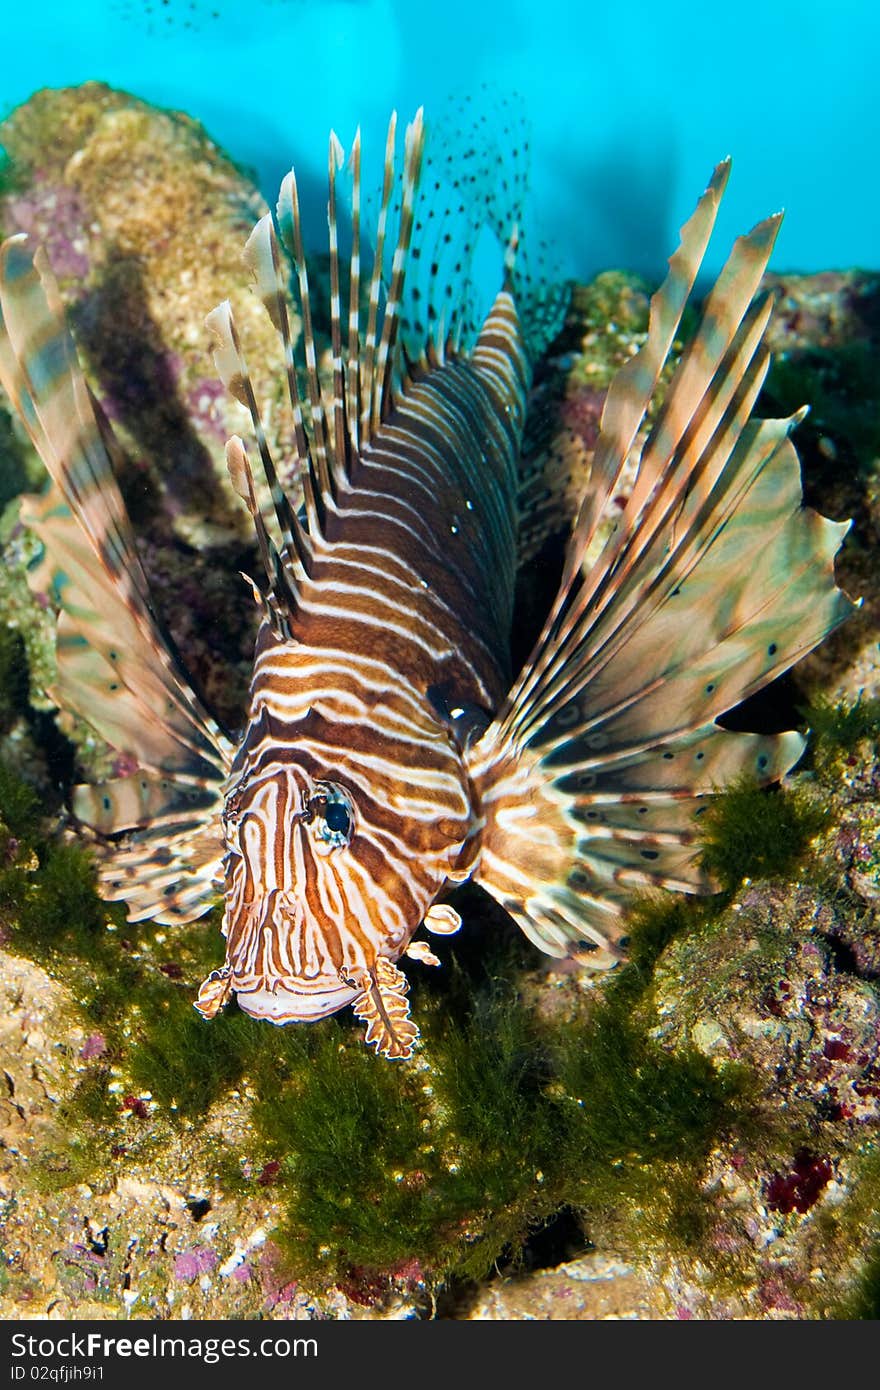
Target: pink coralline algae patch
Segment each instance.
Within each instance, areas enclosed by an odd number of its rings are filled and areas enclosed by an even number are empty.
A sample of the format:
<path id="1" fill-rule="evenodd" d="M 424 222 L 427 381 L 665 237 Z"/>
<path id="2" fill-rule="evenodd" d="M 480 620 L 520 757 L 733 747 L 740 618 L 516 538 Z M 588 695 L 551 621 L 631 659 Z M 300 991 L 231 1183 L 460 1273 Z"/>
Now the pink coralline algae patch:
<path id="1" fill-rule="evenodd" d="M 565 400 L 560 409 L 560 418 L 563 425 L 572 430 L 589 450 L 594 450 L 598 439 L 600 421 L 606 394 L 604 390 L 582 387 Z"/>
<path id="2" fill-rule="evenodd" d="M 175 1257 L 174 1268 L 175 1277 L 180 1280 L 189 1281 L 212 1271 L 218 1263 L 218 1257 L 216 1253 L 206 1247 L 194 1247 L 190 1250 L 179 1254 Z"/>
<path id="3" fill-rule="evenodd" d="M 210 379 L 196 381 L 187 393 L 187 404 L 190 417 L 209 433 L 225 444 L 228 434 L 225 412 L 226 392 L 222 382 Z"/>
<path id="4" fill-rule="evenodd" d="M 833 1176 L 833 1170 L 829 1158 L 815 1156 L 805 1149 L 801 1149 L 795 1157 L 793 1168 L 786 1174 L 775 1173 L 766 1186 L 767 1208 L 787 1215 L 795 1211 L 803 1215 L 812 1208 Z"/>
<path id="5" fill-rule="evenodd" d="M 285 1265 L 281 1252 L 272 1242 L 268 1240 L 261 1253 L 259 1263 L 259 1270 L 265 1297 L 264 1311 L 282 1310 L 292 1304 L 299 1297 L 299 1287 L 298 1282 L 290 1278 L 290 1271 Z"/>
<path id="6" fill-rule="evenodd" d="M 391 1268 L 390 1272 L 393 1282 L 399 1287 L 408 1291 L 412 1291 L 425 1284 L 425 1275 L 421 1264 L 417 1258 L 411 1258 L 397 1264 Z"/>
<path id="7" fill-rule="evenodd" d="M 133 775 L 139 768 L 139 764 L 132 754 L 125 753 L 121 753 L 113 761 L 111 770 L 113 778 L 123 778 Z"/>
<path id="8" fill-rule="evenodd" d="M 762 1305 L 769 1311 L 789 1313 L 799 1316 L 804 1312 L 802 1303 L 792 1296 L 791 1291 L 786 1282 L 786 1277 L 783 1272 L 778 1275 L 772 1275 L 764 1280 L 759 1289 L 759 1295 Z"/>
<path id="9" fill-rule="evenodd" d="M 83 279 L 89 271 L 89 261 L 82 248 L 85 222 L 85 209 L 75 190 L 62 184 L 48 184 L 40 186 L 38 174 L 34 186 L 25 194 L 10 198 L 6 204 L 7 224 L 11 228 L 34 235 L 45 247 L 51 266 L 59 279 Z"/>
<path id="10" fill-rule="evenodd" d="M 104 1037 L 101 1033 L 97 1032 L 87 1037 L 79 1054 L 80 1058 L 84 1060 L 92 1060 L 102 1056 L 107 1051 L 107 1045 Z"/>
<path id="11" fill-rule="evenodd" d="M 412 1258 L 397 1263 L 386 1270 L 378 1270 L 363 1266 L 352 1266 L 346 1278 L 340 1281 L 339 1286 L 345 1295 L 352 1301 L 363 1306 L 372 1306 L 384 1298 L 392 1288 L 411 1293 L 424 1284 L 424 1272 L 418 1259 Z"/>

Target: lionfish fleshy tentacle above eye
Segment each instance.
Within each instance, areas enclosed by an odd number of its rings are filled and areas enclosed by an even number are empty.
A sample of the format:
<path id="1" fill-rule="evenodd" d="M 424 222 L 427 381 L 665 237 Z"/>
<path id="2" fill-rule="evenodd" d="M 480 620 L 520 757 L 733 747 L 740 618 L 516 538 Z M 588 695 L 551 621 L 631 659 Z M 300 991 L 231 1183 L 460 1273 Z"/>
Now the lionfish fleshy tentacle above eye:
<path id="1" fill-rule="evenodd" d="M 694 893 L 711 888 L 696 855 L 695 822 L 710 795 L 744 773 L 766 782 L 782 776 L 800 757 L 805 741 L 796 733 L 767 736 L 727 733 L 716 719 L 792 665 L 845 619 L 854 605 L 834 584 L 834 557 L 848 528 L 802 507 L 799 461 L 788 435 L 799 419 L 755 421 L 749 418 L 769 363 L 762 339 L 771 307 L 768 299 L 753 300 L 780 221 L 771 217 L 738 242 L 705 305 L 700 328 L 681 358 L 642 454 L 633 492 L 595 564 L 585 574 L 582 563 L 603 505 L 635 441 L 711 232 L 727 168 L 721 165 L 683 234 L 665 283 L 653 298 L 647 343 L 611 384 L 603 417 L 595 489 L 584 499 L 558 596 L 535 650 L 483 740 L 466 754 L 487 822 L 476 878 L 516 917 L 526 934 L 551 955 L 585 952 L 590 965 L 607 966 L 620 958 L 621 912 L 634 888 L 663 886 Z"/>
<path id="2" fill-rule="evenodd" d="M 127 901 L 131 917 L 155 916 L 162 921 L 188 920 L 205 912 L 213 901 L 222 852 L 218 833 L 223 781 L 232 755 L 231 745 L 192 689 L 191 681 L 155 613 L 113 467 L 119 450 L 106 417 L 86 385 L 66 322 L 62 302 L 44 252 L 23 236 L 11 237 L 0 248 L 0 382 L 22 420 L 54 484 L 44 497 L 26 499 L 20 515 L 42 540 L 59 602 L 56 687 L 49 692 L 58 706 L 75 712 L 135 768 L 132 775 L 99 785 L 75 788 L 73 806 L 78 819 L 104 835 L 131 830 L 130 839 L 103 854 L 101 873 L 106 896 Z"/>

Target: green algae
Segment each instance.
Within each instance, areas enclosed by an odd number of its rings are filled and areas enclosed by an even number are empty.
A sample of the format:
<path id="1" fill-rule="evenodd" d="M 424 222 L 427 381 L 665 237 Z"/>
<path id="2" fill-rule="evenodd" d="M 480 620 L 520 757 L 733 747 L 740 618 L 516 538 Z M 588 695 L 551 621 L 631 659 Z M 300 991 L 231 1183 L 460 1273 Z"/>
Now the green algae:
<path id="1" fill-rule="evenodd" d="M 480 1279 L 502 1260 L 516 1259 L 532 1232 L 563 1208 L 576 1208 L 588 1228 L 613 1208 L 636 1217 L 640 1234 L 649 1208 L 656 1234 L 670 1227 L 655 1214 L 674 1190 L 694 1229 L 700 1227 L 699 1167 L 712 1137 L 729 1118 L 740 1087 L 734 1078 L 719 1078 L 702 1057 L 669 1058 L 609 1002 L 597 1000 L 576 1023 L 553 1027 L 537 1021 L 510 986 L 496 976 L 471 986 L 471 1012 L 467 1020 L 443 1008 L 425 1016 L 421 1066 L 413 1071 L 375 1068 L 363 1052 L 341 1052 L 333 1041 L 321 1067 L 303 1073 L 289 1095 L 287 1114 L 274 1098 L 262 1101 L 255 1114 L 265 1133 L 273 1135 L 293 1199 L 281 1238 L 295 1268 L 339 1278 L 347 1268 L 393 1271 L 416 1259 L 432 1281 Z"/>
<path id="2" fill-rule="evenodd" d="M 709 1057 L 680 1039 L 673 1048 L 657 1035 L 655 967 L 676 943 L 689 943 L 711 961 L 711 941 L 725 931 L 720 913 L 743 878 L 794 874 L 823 819 L 800 788 L 771 793 L 743 783 L 717 798 L 706 824 L 705 855 L 725 889 L 716 900 L 650 894 L 637 902 L 631 915 L 630 962 L 561 1019 L 538 1015 L 522 991 L 535 957 L 487 907 L 483 929 L 476 890 L 466 904 L 472 932 L 450 943 L 442 971 L 414 973 L 412 1002 L 424 1036 L 412 1064 L 383 1064 L 364 1048 L 356 1022 L 347 1016 L 302 1028 L 275 1029 L 231 1009 L 208 1024 L 191 1008 L 196 989 L 219 955 L 218 917 L 174 930 L 126 923 L 123 908 L 100 901 L 89 856 L 80 843 L 46 835 L 36 795 L 1 764 L 0 916 L 9 949 L 38 961 L 71 989 L 84 1029 L 100 1031 L 107 1051 L 81 1074 L 59 1113 L 63 1138 L 46 1145 L 30 1180 L 46 1189 L 109 1178 L 129 1161 L 151 1162 L 198 1134 L 202 1157 L 230 1191 L 251 1191 L 265 1180 L 282 1209 L 275 1238 L 296 1277 L 322 1287 L 339 1282 L 367 1300 L 416 1276 L 430 1287 L 456 1286 L 522 1259 L 530 1237 L 563 1210 L 577 1212 L 586 1233 L 626 1251 L 705 1260 L 714 1207 L 704 1187 L 708 1155 L 732 1133 L 746 1137 L 766 1166 L 792 1147 L 791 1126 L 755 1106 L 755 1080 L 748 1066 Z M 859 737 L 875 714 L 865 708 L 813 720 L 819 747 Z M 247 1140 L 232 1148 L 209 1132 L 212 1115 L 231 1099 L 248 1116 Z M 762 977 L 782 959 L 783 939 L 769 930 L 747 958 Z M 735 1290 L 748 1280 L 735 1258 L 720 1254 L 710 1262 L 715 1287 Z M 4 648 L 12 690 L 21 643 L 11 637 Z M 734 955 L 730 980 L 748 992 L 743 961 Z"/>
<path id="3" fill-rule="evenodd" d="M 814 764 L 821 770 L 826 770 L 829 761 L 840 753 L 854 750 L 862 738 L 880 742 L 880 698 L 865 698 L 861 696 L 852 704 L 841 700 L 832 701 L 819 697 L 801 711 L 812 732 L 811 748 Z"/>
<path id="4" fill-rule="evenodd" d="M 15 861 L 0 872 L 0 911 L 11 950 L 36 959 L 73 990 L 85 1029 L 100 1029 L 107 1053 L 81 1077 L 60 1116 L 67 1143 L 47 1147 L 33 1179 L 48 1186 L 78 1182 L 114 1171 L 114 1149 L 145 1159 L 210 1116 L 211 1107 L 235 1092 L 250 1110 L 252 1170 L 278 1169 L 271 1180 L 286 1209 L 277 1237 L 298 1274 L 325 1284 L 367 1269 L 386 1279 L 415 1260 L 429 1282 L 481 1278 L 500 1259 L 517 1258 L 531 1232 L 565 1206 L 579 1210 L 586 1222 L 616 1206 L 644 1213 L 653 1191 L 679 1193 L 678 1221 L 699 1228 L 699 1167 L 713 1136 L 729 1116 L 740 1086 L 696 1056 L 668 1057 L 629 1016 L 631 997 L 624 985 L 589 999 L 577 1019 L 560 1024 L 537 1018 L 514 984 L 522 953 L 516 937 L 489 940 L 475 969 L 466 946 L 448 961 L 442 979 L 416 985 L 423 1044 L 412 1066 L 384 1065 L 364 1048 L 355 1022 L 333 1019 L 308 1028 L 274 1029 L 232 1010 L 208 1024 L 191 1008 L 195 989 L 216 951 L 216 930 L 202 924 L 172 932 L 126 924 L 120 909 L 99 900 L 88 855 L 79 845 L 41 836 L 32 795 L 7 774 L 4 817 L 18 839 Z"/>
<path id="5" fill-rule="evenodd" d="M 25 184 L 25 174 L 4 149 L 0 146 L 0 197 L 19 190 Z"/>
<path id="6" fill-rule="evenodd" d="M 820 1213 L 819 1224 L 826 1245 L 834 1245 L 851 1258 L 854 1252 L 864 1252 L 867 1256 L 850 1291 L 823 1311 L 828 1318 L 850 1320 L 877 1320 L 880 1316 L 880 1147 L 867 1145 L 857 1164 L 849 1195 L 845 1201 Z"/>
<path id="7" fill-rule="evenodd" d="M 700 823 L 703 865 L 725 891 L 732 893 L 745 878 L 790 878 L 804 859 L 812 839 L 828 825 L 830 813 L 803 788 L 761 788 L 753 779 L 745 778 L 733 783 L 710 803 Z"/>
<path id="8" fill-rule="evenodd" d="M 805 400 L 810 402 L 810 412 L 803 428 L 808 436 L 834 441 L 831 447 L 845 449 L 847 458 L 840 460 L 841 470 L 850 461 L 862 472 L 871 471 L 880 457 L 880 402 L 876 366 L 876 346 L 871 343 L 854 342 L 830 348 L 812 347 L 780 356 L 774 361 L 765 390 L 781 415 L 788 415 L 801 408 Z"/>

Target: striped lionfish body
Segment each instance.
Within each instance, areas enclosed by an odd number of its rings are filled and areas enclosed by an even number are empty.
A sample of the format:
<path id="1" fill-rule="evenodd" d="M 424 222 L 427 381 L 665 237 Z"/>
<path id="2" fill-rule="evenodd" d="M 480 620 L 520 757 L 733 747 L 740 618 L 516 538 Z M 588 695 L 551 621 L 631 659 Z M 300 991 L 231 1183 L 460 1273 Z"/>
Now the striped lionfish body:
<path id="1" fill-rule="evenodd" d="M 736 243 L 646 438 L 642 427 L 701 263 L 728 171 L 720 165 L 691 218 L 652 306 L 647 340 L 609 389 L 590 484 L 575 519 L 560 590 L 531 658 L 511 686 L 508 649 L 517 563 L 519 459 L 536 335 L 529 288 L 517 278 L 516 227 L 499 228 L 507 247 L 502 287 L 479 329 L 470 334 L 443 265 L 444 228 L 432 248 L 418 192 L 424 140 L 421 112 L 407 130 L 402 178 L 395 180 L 392 119 L 365 312 L 361 305 L 360 141 L 353 148 L 352 244 L 344 321 L 336 220 L 336 182 L 343 152 L 331 136 L 329 192 L 332 385 L 319 379 L 294 176 L 283 183 L 277 221 L 294 263 L 305 339 L 304 399 L 292 345 L 283 257 L 271 217 L 257 223 L 245 255 L 282 342 L 304 508 L 296 513 L 279 482 L 228 303 L 209 315 L 219 374 L 249 412 L 272 507 L 265 517 L 244 442 L 228 442 L 229 475 L 253 518 L 266 578 L 253 592 L 262 612 L 246 728 L 236 748 L 199 701 L 156 616 L 113 473 L 113 435 L 83 380 L 44 255 L 19 237 L 4 243 L 0 265 L 0 378 L 54 479 L 52 491 L 23 511 L 62 574 L 57 701 L 82 715 L 138 768 L 133 775 L 74 792 L 75 814 L 111 841 L 101 870 L 107 896 L 126 900 L 132 918 L 187 921 L 205 912 L 224 883 L 226 962 L 202 985 L 196 1007 L 210 1018 L 233 993 L 247 1012 L 280 1024 L 321 1018 L 350 1003 L 381 1055 L 409 1057 L 418 1031 L 409 1016 L 401 955 L 438 963 L 416 930 L 455 931 L 459 915 L 438 900 L 446 888 L 471 877 L 496 897 L 541 950 L 606 968 L 621 958 L 625 906 L 634 888 L 660 885 L 692 893 L 710 888 L 695 853 L 694 822 L 714 791 L 747 770 L 767 782 L 789 770 L 804 748 L 800 735 L 730 734 L 715 720 L 813 648 L 852 608 L 833 580 L 833 558 L 846 529 L 803 508 L 790 421 L 754 421 L 750 415 L 769 364 L 763 340 L 771 302 L 755 296 L 780 219 L 770 219 Z M 635 488 L 594 564 L 584 561 L 632 451 L 640 455 Z M 420 290 L 427 292 L 426 327 L 411 322 Z"/>

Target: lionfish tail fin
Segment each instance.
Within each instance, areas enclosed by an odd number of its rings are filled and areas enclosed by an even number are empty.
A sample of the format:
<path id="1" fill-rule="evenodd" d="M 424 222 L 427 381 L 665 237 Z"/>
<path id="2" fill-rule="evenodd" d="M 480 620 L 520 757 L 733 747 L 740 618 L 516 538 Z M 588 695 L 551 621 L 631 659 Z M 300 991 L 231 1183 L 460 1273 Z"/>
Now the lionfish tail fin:
<path id="1" fill-rule="evenodd" d="M 599 498 L 585 498 L 570 545 L 560 591 L 536 647 L 492 725 L 470 752 L 470 769 L 486 821 L 476 878 L 514 915 L 528 935 L 552 955 L 587 949 L 588 963 L 607 966 L 621 955 L 622 914 L 633 890 L 661 885 L 693 893 L 712 889 L 699 861 L 698 821 L 711 795 L 746 773 L 765 783 L 782 777 L 799 759 L 805 742 L 797 732 L 766 736 L 728 732 L 715 721 L 804 656 L 847 617 L 854 605 L 834 582 L 834 558 L 848 528 L 803 507 L 799 463 L 789 432 L 800 421 L 750 419 L 769 361 L 763 338 L 771 307 L 768 297 L 754 298 L 780 219 L 768 219 L 736 244 L 703 308 L 701 326 L 681 357 L 641 453 L 633 491 L 592 567 L 584 563 L 602 505 L 633 445 L 663 368 L 708 240 L 727 170 L 720 165 L 670 263 L 670 275 L 653 299 L 647 342 L 610 387 L 597 449 Z"/>
<path id="2" fill-rule="evenodd" d="M 43 251 L 21 234 L 0 245 L 0 382 L 53 480 L 48 493 L 24 501 L 20 516 L 41 540 L 45 559 L 27 576 L 36 593 L 49 591 L 60 609 L 57 630 L 57 684 L 48 692 L 57 705 L 81 717 L 117 754 L 122 775 L 102 785 L 78 787 L 74 794 L 74 814 L 103 837 L 126 831 L 135 832 L 129 845 L 106 850 L 101 868 L 109 897 L 124 899 L 140 917 L 163 912 L 167 921 L 197 916 L 211 904 L 210 883 L 220 865 L 203 832 L 206 821 L 218 813 L 220 789 L 232 751 L 225 736 L 193 692 L 189 678 L 156 617 L 112 463 L 117 447 L 108 422 L 84 380 L 56 284 Z"/>

